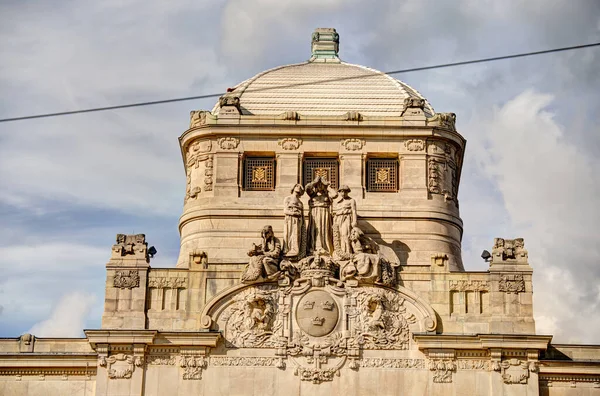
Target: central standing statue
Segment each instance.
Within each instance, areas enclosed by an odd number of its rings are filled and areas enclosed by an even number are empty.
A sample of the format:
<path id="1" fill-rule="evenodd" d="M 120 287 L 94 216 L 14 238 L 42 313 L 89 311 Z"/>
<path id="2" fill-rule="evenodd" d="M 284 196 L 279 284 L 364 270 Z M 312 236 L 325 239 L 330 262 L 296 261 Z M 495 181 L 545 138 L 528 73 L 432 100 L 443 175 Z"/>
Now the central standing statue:
<path id="1" fill-rule="evenodd" d="M 332 225 L 331 204 L 332 200 L 328 193 L 329 183 L 318 175 L 312 182 L 306 185 L 306 192 L 309 197 L 309 215 L 307 231 L 307 236 L 308 254 L 313 255 L 314 253 L 323 251 L 331 255 L 334 250 L 333 246 Z"/>
<path id="2" fill-rule="evenodd" d="M 357 225 L 357 216 L 356 201 L 348 195 L 351 190 L 347 185 L 343 185 L 338 189 L 338 193 L 332 196 L 333 202 L 333 231 L 335 254 L 336 258 L 346 259 L 351 258 L 353 251 L 351 237 L 351 232 Z"/>

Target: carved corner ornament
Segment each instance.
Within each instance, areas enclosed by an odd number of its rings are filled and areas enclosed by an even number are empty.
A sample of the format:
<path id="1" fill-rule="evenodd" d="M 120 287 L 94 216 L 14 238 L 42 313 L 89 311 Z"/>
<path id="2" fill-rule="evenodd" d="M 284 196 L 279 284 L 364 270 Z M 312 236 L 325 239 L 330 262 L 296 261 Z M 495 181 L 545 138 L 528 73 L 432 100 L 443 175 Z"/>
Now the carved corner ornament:
<path id="1" fill-rule="evenodd" d="M 361 113 L 357 111 L 348 111 L 344 116 L 344 120 L 349 121 L 362 121 L 363 119 L 363 117 Z"/>
<path id="2" fill-rule="evenodd" d="M 145 240 L 145 234 L 137 234 L 133 235 L 117 234 L 116 239 L 116 244 L 112 248 L 112 258 L 117 259 L 131 255 L 135 258 L 140 258 L 147 259 L 147 244 Z"/>
<path id="3" fill-rule="evenodd" d="M 300 115 L 298 112 L 294 111 L 288 111 L 281 113 L 278 118 L 282 120 L 295 121 L 301 120 L 300 119 Z"/>
<path id="4" fill-rule="evenodd" d="M 232 150 L 237 148 L 240 142 L 240 139 L 233 137 L 221 137 L 217 141 L 221 149 L 226 150 Z"/>
<path id="5" fill-rule="evenodd" d="M 302 139 L 296 138 L 282 138 L 284 139 L 279 139 L 278 144 L 282 149 L 287 151 L 296 150 L 300 147 L 303 141 Z"/>
<path id="6" fill-rule="evenodd" d="M 522 238 L 509 239 L 499 238 L 495 238 L 494 242 L 494 246 L 492 250 L 492 262 L 502 261 L 506 261 L 527 262 L 528 254 L 527 250 L 524 247 L 524 239 Z"/>
<path id="7" fill-rule="evenodd" d="M 140 283 L 140 278 L 138 270 L 117 270 L 114 275 L 113 286 L 117 288 L 124 289 L 130 289 L 139 287 Z"/>
<path id="8" fill-rule="evenodd" d="M 191 111 L 190 114 L 190 128 L 201 126 L 206 124 L 206 116 L 208 112 L 206 111 Z"/>
<path id="9" fill-rule="evenodd" d="M 341 140 L 341 144 L 346 150 L 353 151 L 361 150 L 366 143 L 365 139 L 350 138 L 348 139 L 343 139 Z"/>

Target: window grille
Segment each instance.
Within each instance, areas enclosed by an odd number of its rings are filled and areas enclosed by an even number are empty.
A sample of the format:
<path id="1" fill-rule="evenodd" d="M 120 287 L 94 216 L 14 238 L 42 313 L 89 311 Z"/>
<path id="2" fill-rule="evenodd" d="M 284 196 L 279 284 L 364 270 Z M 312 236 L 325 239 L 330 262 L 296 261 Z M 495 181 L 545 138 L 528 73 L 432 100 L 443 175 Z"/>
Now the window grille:
<path id="1" fill-rule="evenodd" d="M 274 190 L 275 186 L 275 179 L 274 175 L 275 169 L 275 159 L 271 157 L 246 157 L 244 161 L 244 182 L 243 184 L 244 190 L 253 191 L 263 191 Z"/>
<path id="2" fill-rule="evenodd" d="M 305 185 L 313 181 L 315 177 L 319 176 L 328 181 L 333 189 L 338 189 L 338 163 L 337 158 L 328 158 L 314 157 L 312 158 L 305 158 L 303 168 L 303 184 Z"/>
<path id="3" fill-rule="evenodd" d="M 394 158 L 374 158 L 367 161 L 367 191 L 376 192 L 394 192 L 398 191 L 398 161 Z"/>

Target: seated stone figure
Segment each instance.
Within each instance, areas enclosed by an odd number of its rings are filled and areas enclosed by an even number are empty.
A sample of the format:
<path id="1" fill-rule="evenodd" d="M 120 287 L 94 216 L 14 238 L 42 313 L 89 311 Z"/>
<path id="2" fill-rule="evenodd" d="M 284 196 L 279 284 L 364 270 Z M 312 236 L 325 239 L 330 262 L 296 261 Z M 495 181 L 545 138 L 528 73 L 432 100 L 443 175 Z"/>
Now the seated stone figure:
<path id="1" fill-rule="evenodd" d="M 246 267 L 241 277 L 241 281 L 244 283 L 254 282 L 262 279 L 271 280 L 276 279 L 280 272 L 279 267 L 281 252 L 281 245 L 279 240 L 274 235 L 273 228 L 269 225 L 264 227 L 261 233 L 262 241 L 260 245 L 253 244 L 251 250 L 247 253 L 250 257 L 250 261 Z"/>
<path id="2" fill-rule="evenodd" d="M 354 227 L 351 232 L 350 237 L 352 252 L 352 259 L 341 263 L 340 277 L 343 281 L 351 279 L 377 283 L 391 286 L 396 283 L 396 276 L 394 267 L 398 266 L 399 262 L 396 256 L 391 252 L 384 252 L 382 248 L 372 240 L 364 235 L 363 231 L 359 227 Z"/>

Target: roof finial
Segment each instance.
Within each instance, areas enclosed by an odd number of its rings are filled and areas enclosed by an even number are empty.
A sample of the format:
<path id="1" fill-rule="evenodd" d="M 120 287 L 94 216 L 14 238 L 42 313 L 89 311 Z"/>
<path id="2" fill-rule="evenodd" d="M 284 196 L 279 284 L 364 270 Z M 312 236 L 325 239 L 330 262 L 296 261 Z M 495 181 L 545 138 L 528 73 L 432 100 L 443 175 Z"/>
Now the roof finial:
<path id="1" fill-rule="evenodd" d="M 310 61 L 335 62 L 339 62 L 338 54 L 339 48 L 339 36 L 334 28 L 316 28 L 312 35 L 312 56 Z"/>

